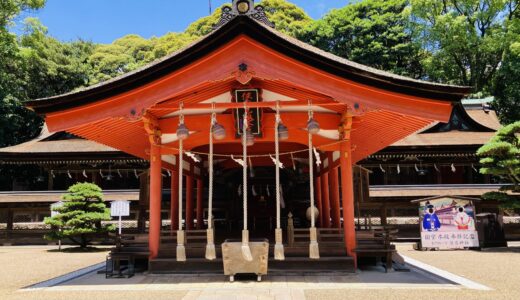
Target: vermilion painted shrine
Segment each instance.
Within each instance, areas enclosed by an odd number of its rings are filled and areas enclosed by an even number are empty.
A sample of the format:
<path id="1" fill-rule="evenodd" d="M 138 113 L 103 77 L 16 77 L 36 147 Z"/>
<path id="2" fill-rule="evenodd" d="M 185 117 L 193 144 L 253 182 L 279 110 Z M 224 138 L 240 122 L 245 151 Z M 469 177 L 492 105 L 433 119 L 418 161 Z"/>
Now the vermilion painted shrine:
<path id="1" fill-rule="evenodd" d="M 321 182 L 311 180 L 323 167 L 316 164 L 314 150 L 327 156 L 331 173 L 330 216 L 310 217 L 310 229 L 307 233 L 311 244 L 316 243 L 315 226 L 343 228 L 344 244 L 343 256 L 356 260 L 352 168 L 355 163 L 435 121 L 448 121 L 454 105 L 469 93 L 469 88 L 437 84 L 403 77 L 364 66 L 333 55 L 286 36 L 273 29 L 260 7 L 253 8 L 253 1 L 233 1 L 233 7 L 224 10 L 222 20 L 214 31 L 188 47 L 142 69 L 80 91 L 28 102 L 27 107 L 44 116 L 50 132 L 65 131 L 109 146 L 150 161 L 149 253 L 150 263 L 169 256 L 183 262 L 179 246 L 185 246 L 187 261 L 204 258 L 204 254 L 190 254 L 190 231 L 194 230 L 193 202 L 183 200 L 182 178 L 186 177 L 186 199 L 191 199 L 192 177 L 200 188 L 214 168 L 222 172 L 238 172 L 252 166 L 263 166 L 275 169 L 276 155 L 287 170 L 297 164 L 304 165 L 310 191 L 309 198 L 314 198 L 313 189 L 317 190 L 316 207 L 318 212 L 329 201 L 320 202 Z M 171 233 L 177 236 L 177 247 L 167 247 L 161 238 L 161 206 L 162 168 L 172 172 Z M 197 195 L 196 226 L 199 230 L 211 225 L 211 207 L 205 217 L 201 205 L 202 195 Z M 241 195 L 246 194 L 245 204 L 254 205 L 252 186 L 247 186 L 248 175 L 245 170 Z M 306 246 L 313 261 L 339 254 L 325 246 L 314 256 L 312 248 Z M 276 203 L 277 228 L 282 233 L 275 236 L 278 244 L 286 239 L 286 225 L 279 226 L 280 202 Z M 248 238 L 239 233 L 215 232 L 216 240 L 242 237 L 242 242 L 247 245 Z M 286 256 L 310 256 L 294 249 L 284 241 Z M 248 230 L 248 218 L 241 223 L 230 224 L 236 232 Z M 215 136 L 215 121 L 226 130 L 225 136 Z M 259 237 L 272 238 L 274 230 L 267 230 Z M 319 126 L 319 131 L 311 128 L 312 122 Z M 208 240 L 213 239 L 213 232 L 208 231 Z M 242 122 L 245 107 L 247 122 Z M 274 211 L 265 210 L 266 214 L 275 215 Z M 282 175 L 286 170 L 276 168 Z M 217 260 L 221 256 L 217 248 Z"/>

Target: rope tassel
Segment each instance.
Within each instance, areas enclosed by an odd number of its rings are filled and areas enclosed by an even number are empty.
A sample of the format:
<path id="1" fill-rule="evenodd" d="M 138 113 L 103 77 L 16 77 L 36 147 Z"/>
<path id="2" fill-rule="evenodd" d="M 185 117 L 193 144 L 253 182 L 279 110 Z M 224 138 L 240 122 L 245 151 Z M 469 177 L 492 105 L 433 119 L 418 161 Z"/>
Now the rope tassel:
<path id="1" fill-rule="evenodd" d="M 182 230 L 178 230 L 177 233 L 177 239 L 176 256 L 176 260 L 179 261 L 186 261 L 186 252 L 184 242 L 185 244 L 185 232 Z"/>
<path id="2" fill-rule="evenodd" d="M 319 248 L 317 240 L 317 230 L 315 227 L 311 227 L 310 230 L 310 236 L 309 253 L 309 257 L 312 259 L 319 259 L 320 257 Z"/>
<path id="3" fill-rule="evenodd" d="M 282 229 L 280 228 L 276 228 L 275 231 L 275 241 L 274 256 L 275 260 L 285 260 L 284 250 L 282 233 Z"/>
<path id="4" fill-rule="evenodd" d="M 205 258 L 209 260 L 213 260 L 216 259 L 216 251 L 214 241 L 214 231 L 212 228 L 208 228 L 207 231 L 207 243 L 206 247 Z"/>

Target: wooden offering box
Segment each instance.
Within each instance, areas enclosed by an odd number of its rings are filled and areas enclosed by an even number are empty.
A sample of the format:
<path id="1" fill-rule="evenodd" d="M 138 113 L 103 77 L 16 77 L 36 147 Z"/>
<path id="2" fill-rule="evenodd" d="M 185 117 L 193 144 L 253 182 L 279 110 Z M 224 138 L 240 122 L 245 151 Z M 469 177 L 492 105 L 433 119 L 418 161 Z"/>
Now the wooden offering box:
<path id="1" fill-rule="evenodd" d="M 242 242 L 237 240 L 226 240 L 222 245 L 222 251 L 224 274 L 229 277 L 231 282 L 234 281 L 234 275 L 239 274 L 256 274 L 258 277 L 258 281 L 261 281 L 261 275 L 267 275 L 268 265 L 269 243 L 268 239 L 261 239 L 263 240 L 250 241 L 249 245 L 253 259 L 252 261 L 246 261 L 243 256 L 241 248 L 242 246 Z"/>

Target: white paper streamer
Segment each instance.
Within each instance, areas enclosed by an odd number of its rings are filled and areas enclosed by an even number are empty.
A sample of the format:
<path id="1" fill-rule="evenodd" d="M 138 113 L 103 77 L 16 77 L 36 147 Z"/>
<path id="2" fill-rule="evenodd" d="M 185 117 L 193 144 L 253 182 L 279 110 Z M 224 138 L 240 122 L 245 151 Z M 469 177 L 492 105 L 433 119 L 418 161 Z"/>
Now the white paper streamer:
<path id="1" fill-rule="evenodd" d="M 400 166 L 398 163 L 397 168 L 397 174 L 400 174 L 401 170 L 400 171 Z"/>
<path id="2" fill-rule="evenodd" d="M 67 174 L 70 179 L 72 179 L 72 176 L 69 170 L 67 170 Z"/>
<path id="3" fill-rule="evenodd" d="M 136 169 L 134 169 L 134 174 L 135 178 L 139 178 L 138 174 Z"/>
<path id="4" fill-rule="evenodd" d="M 257 193 L 254 185 L 252 185 L 252 194 L 253 196 L 257 196 Z"/>
<path id="5" fill-rule="evenodd" d="M 243 167 L 244 165 L 244 160 L 242 159 L 235 159 L 233 155 L 231 155 L 231 159 L 233 160 L 237 163 Z"/>
<path id="6" fill-rule="evenodd" d="M 85 170 L 83 170 L 82 174 L 84 178 L 88 178 L 88 177 Z"/>
<path id="7" fill-rule="evenodd" d="M 476 172 L 478 173 L 478 171 L 474 166 L 474 164 L 471 164 L 472 169 Z"/>
<path id="8" fill-rule="evenodd" d="M 436 164 L 434 164 L 434 168 L 436 171 L 440 173 L 440 171 Z"/>
<path id="9" fill-rule="evenodd" d="M 195 162 L 200 162 L 200 161 L 199 157 L 195 154 L 191 152 L 187 151 L 185 151 L 184 154 L 189 157 Z"/>
<path id="10" fill-rule="evenodd" d="M 451 170 L 454 174 L 456 171 L 456 169 L 453 163 L 451 165 Z"/>
<path id="11" fill-rule="evenodd" d="M 379 166 L 380 170 L 384 173 L 386 173 L 386 171 L 382 166 L 380 163 Z"/>
<path id="12" fill-rule="evenodd" d="M 117 169 L 117 172 L 120 178 L 122 178 L 123 177 L 119 169 Z M 168 170 L 168 172 L 169 172 L 169 171 Z"/>
<path id="13" fill-rule="evenodd" d="M 317 147 L 313 147 L 313 150 L 316 162 L 316 166 L 318 166 L 318 168 L 321 164 L 321 159 L 319 154 L 316 148 Z"/>
<path id="14" fill-rule="evenodd" d="M 414 167 L 416 172 L 419 172 L 419 170 L 417 166 L 417 164 L 415 164 Z"/>
<path id="15" fill-rule="evenodd" d="M 269 187 L 270 186 L 266 185 L 266 193 L 269 198 L 270 196 L 270 192 Z"/>
<path id="16" fill-rule="evenodd" d="M 271 160 L 273 161 L 274 165 L 281 169 L 284 169 L 284 166 L 282 162 L 280 160 L 278 163 L 274 157 L 270 155 Z"/>

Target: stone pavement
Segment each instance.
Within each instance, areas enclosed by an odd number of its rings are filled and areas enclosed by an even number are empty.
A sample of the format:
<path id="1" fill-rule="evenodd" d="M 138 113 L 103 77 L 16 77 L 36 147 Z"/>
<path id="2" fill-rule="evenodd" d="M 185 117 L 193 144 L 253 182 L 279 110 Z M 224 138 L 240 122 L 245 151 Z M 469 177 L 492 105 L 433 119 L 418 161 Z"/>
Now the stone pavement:
<path id="1" fill-rule="evenodd" d="M 268 276 L 264 277 L 262 282 L 257 282 L 252 278 L 244 278 L 236 277 L 236 282 L 229 282 L 227 277 L 220 275 L 161 275 L 139 274 L 129 279 L 105 279 L 105 275 L 92 272 L 78 278 L 53 286 L 23 289 L 23 293 L 28 293 L 45 291 L 47 295 L 53 292 L 110 291 L 164 291 L 187 291 L 183 299 L 189 300 L 194 299 L 289 299 L 299 300 L 305 299 L 305 290 L 340 290 L 365 289 L 461 289 L 460 286 L 420 271 L 384 273 L 382 268 L 376 268 L 360 271 L 356 274 L 347 274 L 343 273 L 333 274 L 293 274 Z"/>

